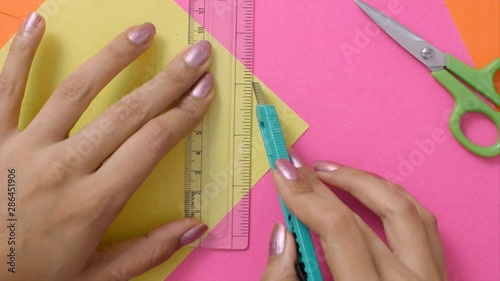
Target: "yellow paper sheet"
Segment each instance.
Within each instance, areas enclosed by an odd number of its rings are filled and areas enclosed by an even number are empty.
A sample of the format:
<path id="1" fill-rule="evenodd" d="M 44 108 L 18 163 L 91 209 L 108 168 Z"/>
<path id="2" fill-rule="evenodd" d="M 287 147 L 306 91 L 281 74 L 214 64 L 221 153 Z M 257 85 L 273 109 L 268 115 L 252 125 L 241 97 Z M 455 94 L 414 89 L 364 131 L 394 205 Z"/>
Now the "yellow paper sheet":
<path id="1" fill-rule="evenodd" d="M 20 128 L 25 128 L 66 76 L 118 34 L 131 25 L 150 21 L 157 27 L 157 36 L 151 49 L 115 78 L 97 97 L 73 129 L 72 134 L 79 130 L 121 98 L 154 76 L 186 45 L 188 14 L 172 0 L 86 0 L 82 1 L 56 0 L 47 0 L 38 11 L 45 17 L 47 24 L 46 33 L 35 59 L 22 108 Z M 181 143 L 165 157 L 128 203 L 122 213 L 107 232 L 102 242 L 105 245 L 144 234 L 153 228 L 169 221 L 183 217 L 184 197 L 184 143 Z M 282 123 L 287 144 L 292 144 L 307 128 L 307 124 L 302 120 L 261 82 L 269 103 L 276 105 Z M 217 99 L 215 103 L 223 103 L 230 93 L 230 89 L 216 86 L 226 83 L 228 72 L 224 63 L 231 54 L 216 40 L 211 40 L 213 45 L 212 71 L 215 77 Z M 268 169 L 268 165 L 258 126 L 254 125 L 252 131 L 252 187 Z M 194 248 L 185 247 L 164 264 L 134 280 L 161 280 L 171 273 Z M 0 67 L 4 63 L 10 41 L 0 52 Z M 112 177 L 118 177 L 123 175 L 108 175 Z"/>

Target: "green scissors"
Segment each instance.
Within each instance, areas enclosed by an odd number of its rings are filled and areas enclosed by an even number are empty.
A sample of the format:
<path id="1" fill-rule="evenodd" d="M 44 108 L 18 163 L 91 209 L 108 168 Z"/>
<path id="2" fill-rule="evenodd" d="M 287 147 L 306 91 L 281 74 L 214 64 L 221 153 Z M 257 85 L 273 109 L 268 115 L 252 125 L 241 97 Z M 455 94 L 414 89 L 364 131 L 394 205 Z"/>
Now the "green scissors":
<path id="1" fill-rule="evenodd" d="M 500 112 L 498 112 L 479 97 L 464 84 L 466 84 L 470 86 L 485 98 L 498 107 L 500 107 L 500 96 L 496 90 L 494 84 L 494 73 L 500 69 L 500 58 L 496 59 L 483 69 L 479 70 L 473 68 L 462 62 L 450 54 L 446 54 L 439 50 L 410 31 L 397 22 L 368 5 L 359 0 L 354 0 L 366 14 L 397 42 L 432 71 L 432 75 L 436 80 L 450 92 L 454 99 L 456 104 L 449 121 L 450 128 L 454 136 L 463 147 L 476 154 L 485 157 L 493 157 L 500 154 Z M 477 145 L 465 136 L 460 125 L 461 118 L 468 112 L 474 112 L 481 113 L 492 121 L 498 130 L 498 138 L 495 144 L 487 147 Z"/>

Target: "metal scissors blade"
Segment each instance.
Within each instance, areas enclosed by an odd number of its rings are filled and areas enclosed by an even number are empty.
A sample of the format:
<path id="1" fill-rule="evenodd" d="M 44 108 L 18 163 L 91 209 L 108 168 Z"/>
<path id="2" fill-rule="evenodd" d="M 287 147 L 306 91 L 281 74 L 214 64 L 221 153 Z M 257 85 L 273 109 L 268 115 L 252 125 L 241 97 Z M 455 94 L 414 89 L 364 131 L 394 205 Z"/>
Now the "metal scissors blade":
<path id="1" fill-rule="evenodd" d="M 397 22 L 365 3 L 359 0 L 354 0 L 365 13 L 389 35 L 404 48 L 415 57 L 424 64 L 432 71 L 442 70 L 446 65 L 446 54 L 441 51 L 416 35 Z"/>

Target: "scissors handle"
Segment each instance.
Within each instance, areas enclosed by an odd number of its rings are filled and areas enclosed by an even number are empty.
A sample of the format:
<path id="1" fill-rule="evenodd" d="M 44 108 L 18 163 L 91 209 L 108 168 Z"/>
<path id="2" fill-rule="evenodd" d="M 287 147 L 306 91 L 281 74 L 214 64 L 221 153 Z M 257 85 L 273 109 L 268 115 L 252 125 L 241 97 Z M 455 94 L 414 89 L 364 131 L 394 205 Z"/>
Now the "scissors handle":
<path id="1" fill-rule="evenodd" d="M 453 96 L 456 104 L 449 121 L 450 129 L 455 137 L 463 147 L 480 156 L 487 157 L 492 157 L 500 155 L 500 112 L 496 111 L 482 100 L 454 76 L 451 72 L 464 81 L 473 88 L 483 95 L 495 105 L 500 107 L 500 96 L 496 91 L 493 81 L 495 72 L 500 69 L 500 59 L 495 60 L 483 69 L 479 70 L 474 69 L 463 63 L 451 55 L 447 55 L 448 63 L 447 70 L 436 71 L 432 73 L 433 77 L 439 81 Z M 497 129 L 498 133 L 498 138 L 495 144 L 486 147 L 475 144 L 464 134 L 460 125 L 461 120 L 464 115 L 470 112 L 474 112 L 481 113 L 491 120 Z"/>
<path id="2" fill-rule="evenodd" d="M 480 93 L 498 107 L 500 107 L 500 94 L 496 90 L 495 86 L 494 77 L 495 73 L 500 70 L 500 58 L 495 59 L 482 69 L 475 69 L 464 63 L 455 57 L 447 53 L 447 64 L 446 68 L 455 75 L 459 77 L 474 89 Z"/>

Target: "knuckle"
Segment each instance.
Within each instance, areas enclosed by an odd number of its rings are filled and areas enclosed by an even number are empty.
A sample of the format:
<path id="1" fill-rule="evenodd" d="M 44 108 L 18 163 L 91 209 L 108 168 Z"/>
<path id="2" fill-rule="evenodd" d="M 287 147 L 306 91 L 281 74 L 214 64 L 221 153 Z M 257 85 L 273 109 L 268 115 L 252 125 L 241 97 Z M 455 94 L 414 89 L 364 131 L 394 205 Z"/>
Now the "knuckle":
<path id="1" fill-rule="evenodd" d="M 27 41 L 28 38 L 21 36 L 15 36 L 14 40 L 13 41 L 9 50 L 9 55 L 17 57 L 22 57 L 26 55 L 29 50 L 28 39 Z"/>
<path id="2" fill-rule="evenodd" d="M 143 260 L 149 264 L 149 268 L 152 268 L 156 266 L 166 260 L 171 256 L 171 252 L 169 248 L 170 247 L 156 246 L 155 246 L 151 249 L 147 250 L 143 252 Z M 145 235 L 143 239 L 146 240 L 146 244 L 158 245 L 157 241 L 151 236 L 151 232 L 150 232 Z M 171 249 L 174 250 L 176 249 Z"/>
<path id="3" fill-rule="evenodd" d="M 110 275 L 107 280 L 110 281 L 128 281 L 134 276 L 130 276 L 123 270 L 119 270 L 121 269 L 115 267 L 110 270 Z"/>
<path id="4" fill-rule="evenodd" d="M 169 258 L 168 251 L 161 247 L 154 247 L 154 249 L 145 255 L 144 259 L 145 259 L 146 262 L 147 260 L 148 268 L 153 268 L 162 262 L 168 259 Z"/>
<path id="5" fill-rule="evenodd" d="M 67 164 L 68 160 L 62 157 L 64 156 L 53 152 L 50 158 L 43 161 L 38 161 L 37 165 L 35 165 L 31 171 L 33 174 L 35 184 L 33 185 L 34 189 L 45 190 L 51 190 L 56 188 L 61 185 L 61 183 L 65 182 L 73 170 L 73 168 Z M 26 159 L 32 160 L 35 158 L 31 158 L 26 157 Z"/>
<path id="6" fill-rule="evenodd" d="M 134 100 L 130 98 L 126 98 L 117 104 L 117 108 L 116 110 L 118 114 L 118 118 L 121 122 L 125 124 L 134 126 L 138 124 L 142 124 L 147 117 L 146 111 L 144 108 L 144 104 L 138 101 Z"/>
<path id="7" fill-rule="evenodd" d="M 363 171 L 348 167 L 341 167 L 338 169 L 342 169 L 346 175 L 350 177 L 350 178 L 357 179 L 361 177 L 366 177 L 367 175 L 367 173 Z"/>
<path id="8" fill-rule="evenodd" d="M 66 100 L 79 104 L 84 103 L 87 101 L 88 96 L 91 91 L 91 87 L 88 82 L 81 79 L 75 78 L 69 78 L 60 85 L 59 92 L 59 96 Z"/>
<path id="9" fill-rule="evenodd" d="M 116 43 L 109 43 L 104 49 L 106 53 L 107 54 L 116 59 L 121 60 L 122 60 L 128 57 L 128 53 L 126 49 L 122 46 Z"/>
<path id="10" fill-rule="evenodd" d="M 395 194 L 399 196 L 403 194 L 405 192 L 404 188 L 397 184 L 386 180 L 382 183 L 384 184 L 384 188 L 391 194 Z"/>
<path id="11" fill-rule="evenodd" d="M 86 265 L 86 269 L 90 270 L 94 269 L 98 269 L 103 267 L 105 263 L 105 256 L 104 252 L 101 251 L 103 250 L 96 250 L 91 256 L 87 264 Z"/>
<path id="12" fill-rule="evenodd" d="M 413 202 L 402 195 L 397 195 L 395 200 L 390 204 L 386 206 L 386 209 L 382 211 L 382 217 L 383 219 L 392 217 L 397 216 L 418 216 L 418 210 L 416 206 Z"/>
<path id="13" fill-rule="evenodd" d="M 41 169 L 41 170 L 36 172 L 36 177 L 35 175 L 36 182 L 36 186 L 42 188 L 48 188 L 57 186 L 64 181 L 68 173 L 69 168 L 63 163 L 59 161 L 53 161 L 48 164 L 46 168 Z"/>
<path id="14" fill-rule="evenodd" d="M 336 236 L 340 233 L 349 229 L 352 225 L 356 223 L 356 220 L 353 214 L 348 208 L 344 207 L 339 209 L 331 210 L 327 211 L 327 215 L 323 217 L 327 220 L 324 222 L 326 234 Z"/>
<path id="15" fill-rule="evenodd" d="M 394 183 L 390 182 L 388 186 L 391 191 L 395 193 L 400 193 L 405 192 L 405 190 L 401 185 Z"/>
<path id="16" fill-rule="evenodd" d="M 180 108 L 188 120 L 193 123 L 196 124 L 200 121 L 203 116 L 203 111 L 202 113 L 201 106 L 192 98 L 186 98 L 178 104 L 178 108 Z"/>
<path id="17" fill-rule="evenodd" d="M 362 218 L 358 215 L 355 213 L 353 213 L 354 217 L 354 221 L 359 225 L 363 224 L 364 222 Z"/>
<path id="18" fill-rule="evenodd" d="M 288 197 L 290 202 L 297 202 L 297 205 L 305 204 L 303 205 L 311 204 L 309 203 L 310 198 L 307 198 L 308 194 L 314 193 L 310 187 L 300 184 L 296 184 L 298 185 L 293 186 L 293 188 L 288 188 L 288 191 L 286 195 L 282 195 Z"/>
<path id="19" fill-rule="evenodd" d="M 93 253 L 92 253 L 87 263 L 86 263 L 83 271 L 78 278 L 74 279 L 76 281 L 100 280 L 113 281 L 117 281 L 111 275 L 107 276 L 103 276 L 102 269 L 106 266 L 105 261 L 106 253 L 102 250 L 97 250 Z M 113 246 L 109 247 L 113 249 Z"/>
<path id="20" fill-rule="evenodd" d="M 144 129 L 145 136 L 147 145 L 147 149 L 151 150 L 154 153 L 162 152 L 168 149 L 168 144 L 173 141 L 174 137 L 174 132 L 172 129 L 164 128 L 160 125 L 158 121 L 152 119 Z"/>
<path id="21" fill-rule="evenodd" d="M 12 79 L 4 75 L 0 75 L 0 97 L 9 97 L 13 95 L 13 94 L 17 92 L 17 87 L 15 82 L 14 79 Z"/>
<path id="22" fill-rule="evenodd" d="M 178 85 L 183 84 L 186 80 L 186 74 L 188 70 L 188 69 L 187 65 L 183 62 L 182 62 L 166 70 L 165 73 L 166 78 L 172 83 L 176 85 Z"/>
<path id="23" fill-rule="evenodd" d="M 427 211 L 426 211 L 421 214 L 421 216 L 422 220 L 426 226 L 434 230 L 437 230 L 438 228 L 438 222 L 437 217 L 433 214 Z"/>
<path id="24" fill-rule="evenodd" d="M 39 117 L 37 121 L 40 122 L 37 124 L 44 126 L 49 126 L 50 124 L 54 124 L 57 120 L 53 112 L 49 112 L 48 110 L 43 110 L 39 113 Z"/>

